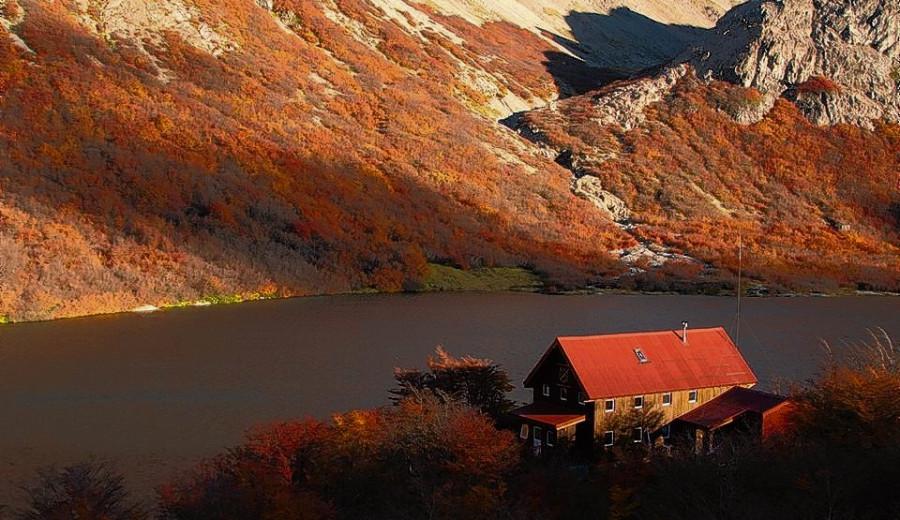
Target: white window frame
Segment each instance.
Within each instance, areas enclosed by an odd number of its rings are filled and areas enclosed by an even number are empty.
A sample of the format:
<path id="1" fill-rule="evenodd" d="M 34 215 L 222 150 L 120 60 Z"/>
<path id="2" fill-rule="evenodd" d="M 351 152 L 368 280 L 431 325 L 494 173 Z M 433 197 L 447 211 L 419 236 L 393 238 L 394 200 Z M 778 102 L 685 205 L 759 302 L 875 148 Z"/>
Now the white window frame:
<path id="1" fill-rule="evenodd" d="M 545 398 L 550 396 L 550 385 L 548 384 L 543 384 L 542 387 L 542 394 Z"/>
<path id="2" fill-rule="evenodd" d="M 604 409 L 605 413 L 610 413 L 615 412 L 616 404 L 615 399 L 606 399 L 604 402 Z M 612 403 L 612 408 L 609 408 L 607 404 Z"/>
<path id="3" fill-rule="evenodd" d="M 549 448 L 555 445 L 555 437 L 557 436 L 557 432 L 556 431 L 551 429 L 547 429 L 546 432 L 546 444 Z M 554 440 L 550 441 L 552 437 Z"/>
<path id="4" fill-rule="evenodd" d="M 560 400 L 563 401 L 567 401 L 569 400 L 568 395 L 568 388 L 563 386 L 559 386 L 559 392 Z"/>
<path id="5" fill-rule="evenodd" d="M 662 406 L 671 406 L 673 401 L 673 396 L 672 392 L 667 392 L 663 394 L 662 399 Z M 668 395 L 668 402 L 666 402 L 666 398 Z"/>
<path id="6" fill-rule="evenodd" d="M 698 399 L 698 390 L 690 390 L 688 396 L 688 402 L 691 403 L 696 403 Z"/>
<path id="7" fill-rule="evenodd" d="M 522 423 L 521 427 L 520 428 L 520 433 L 519 435 L 521 440 L 527 440 L 529 436 L 529 425 L 526 423 Z"/>
<path id="8" fill-rule="evenodd" d="M 577 395 L 579 404 L 585 404 L 588 399 L 587 395 L 583 392 L 579 391 Z"/>
<path id="9" fill-rule="evenodd" d="M 544 443 L 544 439 L 542 434 L 543 428 L 534 425 L 533 430 L 533 441 L 532 443 L 533 447 L 538 448 L 542 447 Z"/>
<path id="10" fill-rule="evenodd" d="M 607 447 L 613 446 L 615 443 L 615 432 L 610 430 L 611 431 L 606 431 L 605 430 L 603 440 L 604 438 L 604 446 Z M 608 434 L 610 438 L 610 442 L 608 444 L 606 441 L 607 434 Z"/>
<path id="11" fill-rule="evenodd" d="M 632 438 L 635 431 L 638 431 L 639 433 L 638 439 L 636 441 L 633 437 L 632 439 L 633 443 L 639 443 L 643 442 L 643 428 L 641 427 L 636 427 L 632 429 Z"/>
<path id="12" fill-rule="evenodd" d="M 642 395 L 640 396 L 634 396 L 634 409 L 642 409 L 644 406 L 644 396 Z M 638 398 L 640 401 L 640 405 L 637 404 Z"/>
<path id="13" fill-rule="evenodd" d="M 649 360 L 645 353 L 639 348 L 635 348 L 634 351 L 637 358 L 640 364 L 648 363 L 650 361 Z"/>

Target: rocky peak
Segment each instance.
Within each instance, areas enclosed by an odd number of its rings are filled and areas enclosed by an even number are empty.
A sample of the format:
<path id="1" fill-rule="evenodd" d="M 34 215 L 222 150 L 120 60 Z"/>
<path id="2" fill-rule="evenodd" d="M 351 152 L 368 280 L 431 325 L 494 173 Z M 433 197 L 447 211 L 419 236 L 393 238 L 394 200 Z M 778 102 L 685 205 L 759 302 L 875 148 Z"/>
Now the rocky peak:
<path id="1" fill-rule="evenodd" d="M 820 124 L 850 123 L 870 127 L 873 120 L 900 121 L 900 95 L 900 4 L 894 0 L 753 0 L 734 9 L 724 16 L 703 42 L 686 56 L 700 74 L 756 88 L 768 96 L 776 97 L 783 94 L 795 101 L 811 120 Z M 825 89 L 817 88 L 827 84 L 834 87 Z"/>

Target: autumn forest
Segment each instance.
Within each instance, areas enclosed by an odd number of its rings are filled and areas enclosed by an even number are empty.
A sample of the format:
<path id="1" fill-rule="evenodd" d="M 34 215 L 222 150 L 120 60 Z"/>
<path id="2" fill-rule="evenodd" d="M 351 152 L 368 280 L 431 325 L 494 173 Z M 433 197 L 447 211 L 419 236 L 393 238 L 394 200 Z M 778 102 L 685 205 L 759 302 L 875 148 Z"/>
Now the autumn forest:
<path id="1" fill-rule="evenodd" d="M 537 273 L 551 292 L 595 285 L 631 289 L 688 290 L 701 281 L 713 291 L 733 291 L 738 235 L 744 240 L 747 278 L 774 291 L 899 290 L 897 172 L 900 167 L 900 129 L 895 125 L 817 127 L 783 98 L 758 124 L 740 125 L 729 116 L 730 106 L 755 103 L 755 90 L 685 76 L 667 98 L 646 108 L 647 123 L 629 130 L 591 124 L 591 93 L 573 96 L 547 61 L 559 49 L 543 35 L 500 21 L 479 25 L 420 6 L 439 26 L 426 25 L 360 0 L 276 0 L 271 11 L 242 0 L 159 3 L 180 16 L 124 20 L 104 2 L 7 0 L 0 3 L 0 93 L 0 314 L 4 320 L 46 319 L 235 295 L 244 298 L 354 292 L 419 290 L 431 263 L 462 268 L 516 266 Z M 598 150 L 616 156 L 589 171 L 631 208 L 633 225 L 623 229 L 571 190 L 573 172 L 558 158 L 561 151 L 588 156 Z M 641 243 L 656 243 L 688 259 L 659 266 L 621 263 L 618 253 Z M 546 137 L 538 144 L 497 122 L 514 109 L 539 108 L 523 115 Z M 552 114 L 540 108 L 555 97 L 563 98 Z M 601 74 L 585 66 L 577 74 Z"/>

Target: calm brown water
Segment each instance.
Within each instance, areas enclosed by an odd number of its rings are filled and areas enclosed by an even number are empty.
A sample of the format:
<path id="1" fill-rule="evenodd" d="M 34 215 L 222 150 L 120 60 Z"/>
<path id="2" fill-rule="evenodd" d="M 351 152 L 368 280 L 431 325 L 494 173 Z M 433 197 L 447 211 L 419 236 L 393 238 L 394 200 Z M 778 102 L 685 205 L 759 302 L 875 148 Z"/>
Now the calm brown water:
<path id="1" fill-rule="evenodd" d="M 532 294 L 428 294 L 424 295 L 328 297 L 261 302 L 221 307 L 184 309 L 148 315 L 122 315 L 0 327 L 0 504 L 15 501 L 16 483 L 42 465 L 82 460 L 92 456 L 115 462 L 135 489 L 146 493 L 163 480 L 238 441 L 247 427 L 274 420 L 312 416 L 323 418 L 336 411 L 386 404 L 395 366 L 419 366 L 436 345 L 442 344 L 452 353 L 489 357 L 505 365 L 518 384 L 555 335 L 607 332 L 678 327 L 683 318 L 696 327 L 722 325 L 733 331 L 734 299 L 696 296 L 552 296 Z M 766 388 L 781 380 L 804 380 L 815 373 L 822 358 L 821 339 L 838 346 L 844 341 L 866 338 L 866 328 L 883 327 L 895 338 L 900 338 L 900 298 L 873 297 L 745 299 L 740 346 Z M 525 399 L 528 395 L 520 389 L 515 397 Z"/>

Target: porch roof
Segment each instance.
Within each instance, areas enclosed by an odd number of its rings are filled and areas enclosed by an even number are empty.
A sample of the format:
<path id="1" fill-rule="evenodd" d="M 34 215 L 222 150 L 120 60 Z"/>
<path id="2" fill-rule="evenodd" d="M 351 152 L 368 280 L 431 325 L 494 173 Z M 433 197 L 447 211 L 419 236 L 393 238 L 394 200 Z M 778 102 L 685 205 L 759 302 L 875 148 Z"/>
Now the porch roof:
<path id="1" fill-rule="evenodd" d="M 580 423 L 586 421 L 586 415 L 573 410 L 553 403 L 545 402 L 538 402 L 521 407 L 511 412 L 511 413 L 523 419 L 556 429 L 566 428 Z"/>

